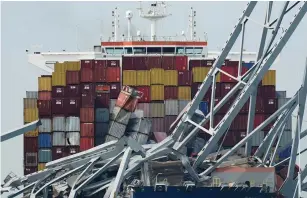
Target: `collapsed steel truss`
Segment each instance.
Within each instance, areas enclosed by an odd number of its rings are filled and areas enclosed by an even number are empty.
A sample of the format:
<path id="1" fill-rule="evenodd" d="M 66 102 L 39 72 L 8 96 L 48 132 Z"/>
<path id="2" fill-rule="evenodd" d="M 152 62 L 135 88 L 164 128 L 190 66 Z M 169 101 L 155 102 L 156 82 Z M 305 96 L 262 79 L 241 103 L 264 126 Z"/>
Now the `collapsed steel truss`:
<path id="1" fill-rule="evenodd" d="M 30 197 L 35 197 L 42 192 L 47 197 L 47 188 L 54 183 L 65 180 L 70 185 L 69 197 L 72 198 L 82 191 L 88 197 L 106 189 L 105 198 L 120 196 L 120 185 L 136 171 L 141 171 L 141 180 L 144 185 L 149 185 L 148 161 L 162 158 L 172 155 L 180 159 L 185 169 L 190 175 L 194 183 L 202 182 L 210 178 L 209 174 L 240 148 L 245 145 L 245 156 L 251 156 L 251 138 L 269 124 L 277 119 L 256 152 L 253 157 L 258 160 L 258 166 L 269 167 L 276 167 L 282 164 L 288 163 L 288 175 L 279 191 L 287 197 L 298 197 L 300 190 L 307 191 L 307 183 L 302 183 L 307 174 L 307 167 L 299 172 L 298 176 L 294 179 L 294 172 L 299 140 L 307 135 L 307 131 L 301 131 L 302 122 L 304 113 L 307 89 L 306 65 L 303 81 L 301 86 L 293 97 L 260 125 L 254 129 L 254 121 L 257 86 L 261 80 L 290 38 L 307 11 L 307 2 L 297 2 L 289 7 L 289 2 L 285 2 L 278 19 L 270 20 L 273 6 L 273 2 L 269 2 L 266 14 L 257 60 L 253 67 L 245 74 L 241 75 L 243 49 L 245 36 L 245 24 L 250 21 L 250 16 L 258 2 L 249 2 L 239 19 L 220 54 L 199 89 L 195 96 L 178 118 L 180 120 L 170 136 L 158 144 L 141 145 L 130 137 L 124 137 L 118 141 L 112 141 L 80 153 L 47 163 L 45 170 L 21 177 L 11 176 L 7 177 L 3 189 L 15 192 L 8 197 L 13 197 L 30 190 Z M 208 166 L 204 166 L 205 160 L 215 152 L 217 143 L 227 131 L 234 119 L 248 99 L 250 101 L 246 136 L 231 149 L 219 152 L 223 156 Z M 294 130 L 294 137 L 287 145 L 292 145 L 290 157 L 278 163 L 274 162 L 277 151 L 283 148 L 278 148 L 287 119 L 291 119 L 291 114 L 298 107 L 298 114 Z M 240 34 L 242 32 L 241 45 L 241 55 L 237 78 L 221 70 L 221 66 Z M 198 133 L 200 129 L 212 136 L 198 155 L 192 166 L 182 150 Z M 215 106 L 215 76 L 219 71 L 238 81 L 237 85 Z M 192 117 L 195 113 L 200 102 L 211 85 L 212 87 L 210 113 L 199 123 L 192 121 Z M 213 126 L 215 113 L 239 90 L 239 93 L 226 114 L 216 127 Z M 281 37 L 273 44 L 280 29 L 283 17 L 295 7 L 299 7 L 288 27 L 282 33 Z M 118 170 L 115 177 L 108 177 L 106 173 L 111 169 Z M 270 149 L 277 139 L 277 144 L 272 156 L 268 156 Z M 9 134 L 5 137 L 11 138 L 27 130 L 21 129 L 15 135 Z M 193 130 L 186 134 L 187 125 L 194 125 Z M 273 30 L 270 38 L 266 44 L 267 32 Z M 207 167 L 202 173 L 196 170 L 200 167 Z M 210 121 L 209 129 L 202 127 Z M 21 189 L 17 189 L 22 185 L 26 185 Z M 37 125 L 36 121 L 31 126 Z"/>

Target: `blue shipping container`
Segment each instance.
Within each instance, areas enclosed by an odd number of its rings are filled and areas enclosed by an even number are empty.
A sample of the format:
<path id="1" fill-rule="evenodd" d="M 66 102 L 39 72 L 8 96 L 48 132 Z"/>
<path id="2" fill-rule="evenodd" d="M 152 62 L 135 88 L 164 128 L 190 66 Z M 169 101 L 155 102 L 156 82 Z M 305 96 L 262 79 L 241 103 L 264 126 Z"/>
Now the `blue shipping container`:
<path id="1" fill-rule="evenodd" d="M 98 108 L 96 109 L 95 110 L 95 122 L 108 122 L 109 120 L 109 109 L 105 108 Z"/>
<path id="2" fill-rule="evenodd" d="M 51 134 L 45 133 L 41 133 L 40 135 L 39 133 L 38 140 L 38 147 L 41 148 L 51 148 L 52 146 L 52 141 Z"/>
<path id="3" fill-rule="evenodd" d="M 256 63 L 252 62 L 247 62 L 249 63 L 244 62 L 243 61 L 242 66 L 247 68 L 249 69 Z"/>
<path id="4" fill-rule="evenodd" d="M 289 146 L 283 150 L 278 153 L 279 159 L 285 159 L 289 157 L 290 157 L 291 153 L 291 151 L 292 145 Z"/>
<path id="5" fill-rule="evenodd" d="M 46 163 L 52 161 L 52 153 L 51 149 L 39 149 L 38 156 L 38 162 L 41 163 Z"/>
<path id="6" fill-rule="evenodd" d="M 109 123 L 96 123 L 95 126 L 95 138 L 98 137 L 102 137 L 104 138 L 107 134 L 109 130 Z"/>
<path id="7" fill-rule="evenodd" d="M 200 102 L 199 106 L 199 110 L 203 112 L 205 116 L 206 115 L 208 114 L 208 102 L 201 101 L 203 102 Z"/>

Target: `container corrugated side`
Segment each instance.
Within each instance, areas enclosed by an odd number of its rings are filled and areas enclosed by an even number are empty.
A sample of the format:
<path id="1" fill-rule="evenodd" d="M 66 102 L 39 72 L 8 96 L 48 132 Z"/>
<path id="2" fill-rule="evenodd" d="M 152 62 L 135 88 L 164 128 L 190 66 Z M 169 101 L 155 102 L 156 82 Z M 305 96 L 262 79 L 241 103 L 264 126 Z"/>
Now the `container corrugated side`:
<path id="1" fill-rule="evenodd" d="M 291 98 L 280 98 L 276 99 L 278 100 L 278 108 L 282 107 L 283 105 L 287 103 L 290 99 Z M 285 130 L 291 130 L 292 128 L 292 119 L 288 119 L 286 122 Z"/>
<path id="2" fill-rule="evenodd" d="M 51 91 L 52 89 L 52 78 L 50 77 L 38 77 L 38 90 L 41 91 Z"/>
<path id="3" fill-rule="evenodd" d="M 24 150 L 25 154 L 27 152 L 37 152 L 38 148 L 38 137 L 24 137 L 23 140 Z"/>
<path id="4" fill-rule="evenodd" d="M 165 100 L 172 99 L 178 99 L 178 87 L 170 86 L 165 86 L 164 89 L 164 98 Z"/>
<path id="5" fill-rule="evenodd" d="M 178 86 L 178 71 L 174 70 L 165 70 L 164 73 L 164 85 L 169 86 Z"/>
<path id="6" fill-rule="evenodd" d="M 126 110 L 119 107 L 115 106 L 113 110 L 110 115 L 110 120 L 111 120 L 121 123 L 125 125 L 128 124 L 131 114 L 131 112 L 126 111 Z"/>
<path id="7" fill-rule="evenodd" d="M 67 65 L 67 67 L 66 65 L 67 70 L 72 71 L 79 71 L 81 69 L 81 65 L 80 61 L 67 61 L 63 63 Z"/>
<path id="8" fill-rule="evenodd" d="M 25 137 L 37 137 L 38 135 L 38 128 L 34 129 L 36 130 L 29 131 L 25 133 L 24 134 Z M 24 124 L 29 124 L 27 123 L 26 123 Z"/>
<path id="9" fill-rule="evenodd" d="M 284 131 L 281 138 L 280 145 L 278 146 L 284 146 L 289 143 L 289 142 L 292 138 L 292 131 L 290 130 L 284 130 Z"/>
<path id="10" fill-rule="evenodd" d="M 66 146 L 79 146 L 80 144 L 80 132 L 67 132 L 66 135 Z"/>
<path id="11" fill-rule="evenodd" d="M 168 132 L 170 128 L 170 127 L 176 119 L 178 117 L 176 116 L 166 116 L 164 117 L 164 121 L 165 127 L 164 125 L 165 132 Z"/>
<path id="12" fill-rule="evenodd" d="M 38 91 L 26 91 L 26 98 L 28 98 L 37 99 L 38 97 Z"/>
<path id="13" fill-rule="evenodd" d="M 38 162 L 41 163 L 46 163 L 52 161 L 52 150 L 50 149 L 39 149 L 38 154 Z"/>
<path id="14" fill-rule="evenodd" d="M 110 125 L 108 133 L 108 135 L 110 135 L 114 137 L 119 139 L 120 138 L 124 135 L 126 129 L 126 125 L 124 125 L 115 121 L 110 121 Z"/>
<path id="15" fill-rule="evenodd" d="M 52 100 L 52 92 L 48 91 L 40 91 L 38 94 L 38 100 Z"/>
<path id="16" fill-rule="evenodd" d="M 162 85 L 151 85 L 151 91 L 150 96 L 152 101 L 163 101 L 164 99 L 164 86 Z"/>
<path id="17" fill-rule="evenodd" d="M 109 108 L 110 112 L 112 112 L 115 106 L 117 99 L 111 99 L 110 102 Z"/>
<path id="18" fill-rule="evenodd" d="M 191 87 L 187 86 L 181 86 L 179 87 L 178 88 L 178 99 L 181 100 L 191 100 Z"/>
<path id="19" fill-rule="evenodd" d="M 139 86 L 150 86 L 150 80 L 151 74 L 150 76 L 150 71 L 146 70 L 139 70 L 141 71 L 137 71 L 136 77 L 137 77 L 136 81 L 136 85 Z"/>
<path id="20" fill-rule="evenodd" d="M 24 109 L 24 122 L 32 122 L 36 120 L 38 120 L 38 108 L 26 108 L 28 109 Z"/>
<path id="21" fill-rule="evenodd" d="M 79 117 L 75 117 L 71 116 L 72 117 L 67 117 L 65 123 L 66 121 L 65 126 L 65 131 L 68 132 L 68 131 L 71 132 L 80 131 L 80 119 Z"/>
<path id="22" fill-rule="evenodd" d="M 150 117 L 155 118 L 159 117 L 163 117 L 165 116 L 165 112 L 164 103 L 150 103 Z"/>
<path id="23" fill-rule="evenodd" d="M 210 69 L 209 67 L 193 67 L 192 71 L 193 75 L 193 82 L 203 82 Z"/>
<path id="24" fill-rule="evenodd" d="M 286 98 L 286 91 L 276 91 L 276 97 L 279 98 Z"/>
<path id="25" fill-rule="evenodd" d="M 178 100 L 165 100 L 165 115 L 177 115 L 179 114 L 178 109 L 179 105 L 178 107 L 179 103 L 178 105 Z"/>
<path id="26" fill-rule="evenodd" d="M 52 86 L 66 86 L 66 73 L 60 72 L 62 73 L 58 72 L 53 72 L 52 75 Z"/>
<path id="27" fill-rule="evenodd" d="M 81 123 L 80 126 L 81 130 L 80 128 L 80 136 L 83 137 L 94 137 L 94 123 Z"/>
<path id="28" fill-rule="evenodd" d="M 52 129 L 54 131 L 65 131 L 65 117 L 63 116 L 55 116 L 54 118 L 53 116 L 52 125 L 53 126 Z"/>
<path id="29" fill-rule="evenodd" d="M 177 101 L 179 102 L 179 113 L 185 108 L 190 101 L 188 100 L 181 100 Z"/>
<path id="30" fill-rule="evenodd" d="M 255 133 L 252 138 L 251 142 L 252 146 L 260 146 L 260 145 L 264 139 L 264 132 L 262 131 L 258 131 L 260 132 Z"/>
<path id="31" fill-rule="evenodd" d="M 56 62 L 54 65 L 54 72 L 60 72 L 65 73 L 67 70 L 67 64 L 63 63 Z"/>
<path id="32" fill-rule="evenodd" d="M 24 98 L 23 100 L 24 104 L 24 108 L 26 109 L 30 109 L 37 108 L 37 99 L 28 98 Z"/>
<path id="33" fill-rule="evenodd" d="M 65 132 L 53 132 L 52 135 L 52 146 L 64 146 L 66 145 L 65 136 L 66 138 Z"/>
<path id="34" fill-rule="evenodd" d="M 137 84 L 137 74 L 135 70 L 124 70 L 123 72 L 122 83 L 123 85 L 136 86 Z"/>
<path id="35" fill-rule="evenodd" d="M 39 132 L 42 133 L 48 133 L 52 132 L 52 123 L 51 119 L 47 118 L 42 118 L 44 119 L 40 119 L 42 124 L 39 126 Z"/>
<path id="36" fill-rule="evenodd" d="M 94 108 L 80 108 L 80 122 L 94 122 Z"/>
<path id="37" fill-rule="evenodd" d="M 137 109 L 142 110 L 144 114 L 144 117 L 150 117 L 150 103 L 138 103 L 137 105 Z"/>
<path id="38" fill-rule="evenodd" d="M 95 122 L 108 122 L 109 120 L 109 114 L 110 114 L 108 109 L 106 108 L 98 108 L 96 109 L 95 110 Z"/>
<path id="39" fill-rule="evenodd" d="M 150 74 L 151 78 L 150 77 L 151 85 L 163 85 L 164 83 L 164 70 L 159 68 L 154 68 L 150 70 Z"/>
<path id="40" fill-rule="evenodd" d="M 50 133 L 40 133 L 38 137 L 38 147 L 41 148 L 51 148 L 52 146 L 52 137 Z"/>
<path id="41" fill-rule="evenodd" d="M 276 87 L 276 70 L 268 70 L 268 71 L 264 76 L 262 80 L 262 85 L 275 85 Z"/>
<path id="42" fill-rule="evenodd" d="M 90 137 L 82 137 L 80 140 L 80 151 L 84 151 L 94 147 L 94 138 Z"/>
<path id="43" fill-rule="evenodd" d="M 164 132 L 165 130 L 164 125 L 165 127 L 164 122 L 164 118 L 151 118 L 152 128 L 151 126 L 151 131 L 154 132 Z"/>
<path id="44" fill-rule="evenodd" d="M 95 126 L 95 134 L 94 132 L 95 138 L 98 137 L 104 137 L 108 134 L 109 128 L 109 123 L 96 123 Z"/>

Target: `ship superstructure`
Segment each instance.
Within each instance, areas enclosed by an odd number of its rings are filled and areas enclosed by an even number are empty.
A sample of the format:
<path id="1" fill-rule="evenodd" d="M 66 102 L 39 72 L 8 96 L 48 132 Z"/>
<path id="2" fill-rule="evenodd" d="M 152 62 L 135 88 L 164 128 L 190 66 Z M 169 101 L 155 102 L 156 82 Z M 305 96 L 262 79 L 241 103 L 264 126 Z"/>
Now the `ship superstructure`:
<path id="1" fill-rule="evenodd" d="M 25 162 L 31 167 L 37 167 L 37 161 L 41 161 L 38 167 L 43 166 L 39 172 L 34 168 L 22 177 L 10 175 L 6 178 L 3 187 L 11 191 L 24 183 L 25 187 L 16 191 L 11 197 L 24 193 L 32 197 L 41 196 L 48 196 L 48 190 L 52 188 L 62 196 L 76 197 L 77 196 L 132 197 L 157 196 L 177 196 L 199 196 L 203 193 L 217 197 L 232 195 L 236 197 L 299 197 L 300 192 L 306 189 L 306 184 L 300 184 L 306 176 L 307 170 L 296 166 L 296 156 L 301 154 L 298 146 L 300 141 L 307 133 L 301 130 L 306 98 L 306 71 L 303 77 L 302 85 L 294 96 L 287 99 L 284 92 L 278 92 L 279 98 L 283 99 L 277 107 L 273 77 L 275 72 L 269 70 L 307 11 L 307 2 L 285 3 L 278 19 L 270 20 L 273 2 L 269 2 L 259 52 L 255 53 L 243 53 L 245 25 L 258 2 L 249 2 L 219 54 L 207 52 L 207 41 L 197 41 L 193 28 L 190 40 L 160 40 L 156 35 L 154 21 L 149 41 L 139 34 L 135 39 L 128 32 L 128 38 L 118 41 L 117 21 L 114 25 L 115 29 L 114 37 L 108 41 L 102 41 L 100 46 L 95 46 L 93 52 L 67 53 L 36 53 L 29 56 L 29 62 L 54 73 L 50 76 L 42 76 L 38 97 L 38 109 L 26 108 L 28 122 L 35 121 L 5 136 L 6 140 L 40 125 L 39 132 L 27 133 L 29 139 L 38 141 L 39 152 L 25 152 Z M 290 24 L 279 39 L 275 39 L 280 28 L 283 17 L 290 9 L 299 8 Z M 140 16 L 152 18 L 159 18 L 167 16 L 166 12 L 156 12 L 156 6 L 166 4 L 152 4 L 149 12 Z M 230 51 L 241 32 L 241 50 L 238 54 Z M 279 152 L 290 147 L 290 153 L 283 160 L 275 158 Z M 296 125 L 292 128 L 289 121 L 293 112 L 298 107 Z M 266 42 L 267 32 L 274 28 L 271 38 Z M 126 15 L 130 24 L 132 15 L 129 10 Z M 191 23 L 194 27 L 194 11 L 191 11 Z M 173 117 L 168 125 L 160 124 Z M 284 134 L 291 134 L 291 130 L 295 132 L 293 138 Z M 58 158 L 49 157 L 53 151 Z M 115 11 L 115 21 L 119 17 Z M 113 106 L 108 103 L 113 98 Z M 29 107 L 36 104 L 26 103 Z"/>

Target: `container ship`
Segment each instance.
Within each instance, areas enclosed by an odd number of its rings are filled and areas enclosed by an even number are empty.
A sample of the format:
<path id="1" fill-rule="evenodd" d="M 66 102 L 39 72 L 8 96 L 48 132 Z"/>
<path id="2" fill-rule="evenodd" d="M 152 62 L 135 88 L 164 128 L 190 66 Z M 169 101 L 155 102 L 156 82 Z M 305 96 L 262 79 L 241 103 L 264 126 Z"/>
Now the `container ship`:
<path id="1" fill-rule="evenodd" d="M 160 145 L 171 136 L 183 114 L 198 93 L 206 77 L 219 57 L 219 53 L 207 51 L 207 40 L 196 39 L 195 27 L 196 13 L 192 8 L 189 18 L 191 38 L 187 38 L 182 31 L 182 37 L 174 38 L 156 36 L 156 22 L 170 15 L 166 12 L 166 3 L 156 2 L 151 5 L 148 12 L 140 8 L 140 17 L 147 19 L 151 22 L 151 37 L 144 37 L 139 30 L 136 36 L 132 36 L 130 30 L 133 15 L 131 11 L 126 12 L 128 27 L 127 35 L 118 40 L 118 10 L 111 11 L 114 18 L 112 37 L 105 41 L 101 40 L 101 45 L 95 46 L 93 52 L 70 52 L 48 53 L 35 52 L 29 55 L 29 61 L 51 73 L 38 77 L 38 90 L 27 91 L 24 100 L 24 125 L 40 119 L 41 125 L 34 130 L 24 133 L 24 177 L 46 172 L 55 167 L 54 164 L 65 164 L 67 159 L 75 159 L 74 157 L 94 150 L 113 141 L 120 141 L 128 130 L 139 134 L 138 142 L 143 145 Z M 169 157 L 168 160 L 148 161 L 147 166 L 149 178 L 142 180 L 143 185 L 138 185 L 140 181 L 134 174 L 120 187 L 121 196 L 145 197 L 162 196 L 178 196 L 182 197 L 207 195 L 211 197 L 283 197 L 275 191 L 287 177 L 288 165 L 277 168 L 256 166 L 254 161 L 246 157 L 246 149 L 252 157 L 274 126 L 276 118 L 250 139 L 249 144 L 239 148 L 229 161 L 215 169 L 211 174 L 212 179 L 197 187 L 192 183 L 187 182 L 191 176 L 183 171 L 181 161 L 186 158 Z M 238 81 L 256 64 L 257 53 L 249 52 L 238 53 L 230 51 L 215 77 L 214 92 L 211 85 L 197 107 L 196 115 L 204 117 L 210 115 L 211 105 L 217 105 L 238 85 Z M 257 87 L 253 124 L 255 129 L 291 100 L 284 91 L 276 91 L 276 70 L 267 70 Z M 223 152 L 230 150 L 245 138 L 250 108 L 247 100 L 227 129 L 227 134 L 220 139 L 218 151 L 212 159 L 212 163 L 220 158 Z M 292 122 L 289 118 L 284 125 L 282 136 L 278 142 L 279 153 L 274 155 L 276 162 L 288 159 L 291 153 Z M 211 137 L 207 132 L 201 130 L 186 146 L 184 151 L 180 151 L 191 161 L 195 160 Z M 200 126 L 206 128 L 217 128 L 237 98 L 234 94 L 214 115 L 214 121 Z M 59 197 L 74 190 L 68 178 L 65 190 L 61 190 L 60 184 L 54 185 L 50 190 L 53 197 L 58 193 Z M 110 189 L 106 188 L 95 195 L 84 191 L 78 192 L 73 196 L 84 197 L 106 196 Z M 140 118 L 138 130 L 134 131 L 136 124 L 132 122 L 133 118 Z M 117 169 L 110 169 L 107 176 L 116 175 Z M 277 143 L 275 142 L 269 155 L 273 155 Z M 166 175 L 162 181 L 158 181 L 159 175 Z M 295 175 L 299 172 L 296 165 Z M 131 150 L 127 155 L 131 157 Z"/>

